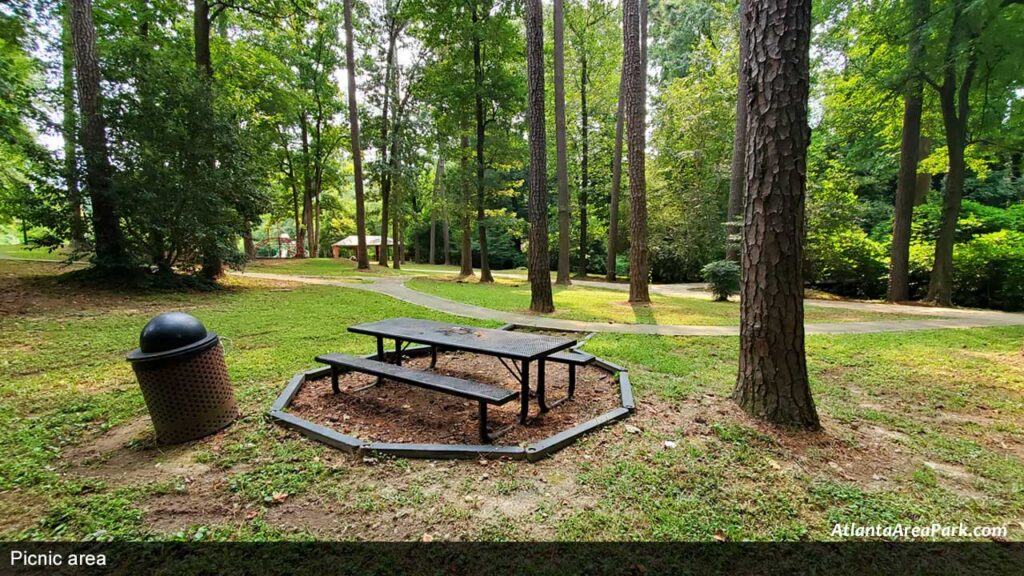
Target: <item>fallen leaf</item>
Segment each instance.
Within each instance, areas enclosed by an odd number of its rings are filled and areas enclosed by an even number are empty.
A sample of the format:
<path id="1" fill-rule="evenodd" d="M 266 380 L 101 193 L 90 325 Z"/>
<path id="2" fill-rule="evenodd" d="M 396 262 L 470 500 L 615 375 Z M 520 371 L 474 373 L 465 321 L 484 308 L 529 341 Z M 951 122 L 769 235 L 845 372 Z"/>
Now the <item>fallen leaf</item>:
<path id="1" fill-rule="evenodd" d="M 721 529 L 716 529 L 715 533 L 714 534 L 714 538 L 716 541 L 723 542 L 727 540 L 727 538 L 725 532 Z"/>
<path id="2" fill-rule="evenodd" d="M 428 533 L 424 533 L 421 540 L 428 543 L 433 542 L 433 538 L 434 539 L 432 535 Z"/>
<path id="3" fill-rule="evenodd" d="M 641 429 L 635 426 L 628 424 L 624 427 L 626 432 L 632 434 L 636 434 L 641 432 Z"/>
<path id="4" fill-rule="evenodd" d="M 274 503 L 282 503 L 287 499 L 289 495 L 283 492 L 274 492 L 272 495 L 272 499 Z"/>
<path id="5" fill-rule="evenodd" d="M 663 447 L 667 449 L 674 449 L 678 446 L 676 442 L 668 440 L 667 440 L 663 442 Z"/>

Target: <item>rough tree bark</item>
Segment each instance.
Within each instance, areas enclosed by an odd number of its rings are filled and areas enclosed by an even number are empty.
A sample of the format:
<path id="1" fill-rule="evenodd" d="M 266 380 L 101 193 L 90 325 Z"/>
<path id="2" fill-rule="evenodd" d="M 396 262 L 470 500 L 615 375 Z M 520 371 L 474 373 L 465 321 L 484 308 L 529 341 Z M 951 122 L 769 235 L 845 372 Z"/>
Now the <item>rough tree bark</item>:
<path id="1" fill-rule="evenodd" d="M 746 103 L 748 90 L 745 76 L 743 72 L 743 66 L 749 51 L 748 41 L 744 24 L 745 20 L 742 16 L 747 0 L 740 0 L 739 7 L 740 20 L 739 33 L 739 51 L 738 84 L 735 128 L 730 177 L 730 188 L 727 211 L 726 242 L 726 260 L 738 261 L 740 256 L 739 245 L 740 228 L 738 221 L 742 216 L 745 175 L 745 155 L 747 110 Z"/>
<path id="2" fill-rule="evenodd" d="M 911 8 L 907 68 L 910 74 L 904 97 L 904 107 L 899 174 L 896 192 L 887 297 L 890 302 L 909 300 L 909 249 L 912 218 L 917 181 L 923 100 L 923 80 L 919 71 L 925 52 L 923 27 L 929 12 L 929 0 L 911 0 Z"/>
<path id="3" fill-rule="evenodd" d="M 85 183 L 92 208 L 91 217 L 95 240 L 96 266 L 100 268 L 113 269 L 124 267 L 129 264 L 117 213 L 116 200 L 112 188 L 112 168 L 109 160 L 105 127 L 105 118 L 102 112 L 100 85 L 101 77 L 96 46 L 96 30 L 93 17 L 91 0 L 70 0 L 71 10 L 71 30 L 81 126 L 80 140 L 86 166 Z"/>
<path id="4" fill-rule="evenodd" d="M 388 264 L 388 253 L 387 246 L 390 211 L 390 199 L 392 184 L 392 177 L 390 172 L 389 151 L 389 110 L 393 96 L 395 68 L 395 54 L 397 39 L 397 33 L 394 15 L 390 15 L 388 27 L 388 46 L 386 54 L 384 93 L 382 105 L 381 126 L 380 162 L 381 169 L 380 173 L 381 209 L 381 248 L 377 264 L 386 268 Z"/>
<path id="5" fill-rule="evenodd" d="M 626 99 L 627 147 L 630 200 L 630 290 L 629 301 L 633 303 L 649 303 L 648 277 L 649 273 L 648 260 L 647 216 L 645 170 L 645 156 L 646 134 L 645 121 L 646 77 L 645 54 L 646 0 L 625 0 L 623 4 L 624 16 L 624 60 L 627 83 Z"/>
<path id="6" fill-rule="evenodd" d="M 619 212 L 621 181 L 624 121 L 625 87 L 625 68 L 620 74 L 615 131 L 615 138 L 613 150 L 611 186 L 609 208 L 609 226 L 607 248 L 606 271 L 606 280 L 611 282 L 616 280 L 617 244 L 618 236 Z"/>
<path id="7" fill-rule="evenodd" d="M 549 264 L 546 175 L 546 153 L 544 85 L 545 81 L 543 38 L 543 12 L 541 0 L 525 0 L 526 43 L 528 104 L 527 108 L 530 161 L 527 179 L 529 193 L 528 202 L 529 228 L 528 273 L 531 286 L 531 311 L 542 313 L 554 312 Z"/>
<path id="8" fill-rule="evenodd" d="M 483 87 L 484 75 L 481 48 L 481 40 L 479 8 L 475 1 L 472 8 L 472 20 L 474 25 L 473 34 L 474 90 L 476 134 L 475 148 L 476 154 L 476 199 L 478 238 L 481 274 L 479 281 L 483 283 L 494 283 L 489 264 L 485 210 L 485 159 L 484 154 L 486 121 L 484 116 Z"/>
<path id="9" fill-rule="evenodd" d="M 590 181 L 589 180 L 589 121 L 587 95 L 587 85 L 589 80 L 588 71 L 588 61 L 585 53 L 581 53 L 580 61 L 581 73 L 580 95 L 581 103 L 581 177 L 579 195 L 579 215 L 580 219 L 579 238 L 579 259 L 578 278 L 586 279 L 588 270 L 588 247 L 587 210 Z"/>
<path id="10" fill-rule="evenodd" d="M 564 0 L 554 0 L 553 12 L 554 92 L 556 151 L 556 175 L 558 194 L 558 262 L 556 285 L 570 285 L 570 214 L 567 166 L 567 145 L 564 80 Z"/>
<path id="11" fill-rule="evenodd" d="M 63 14 L 61 39 L 62 49 L 62 121 L 61 130 L 64 141 L 64 174 L 69 210 L 69 228 L 70 244 L 73 251 L 78 252 L 86 249 L 86 226 L 83 213 L 77 161 L 78 124 L 75 110 L 74 83 L 74 56 L 71 35 L 70 5 L 65 1 L 62 7 Z"/>
<path id="12" fill-rule="evenodd" d="M 807 119 L 809 79 L 809 44 L 811 20 L 810 0 L 748 0 L 744 9 L 750 53 L 743 67 L 748 82 L 746 142 L 746 186 L 742 248 L 740 351 L 739 372 L 733 397 L 747 413 L 772 423 L 814 430 L 820 425 L 808 383 L 805 354 L 802 267 L 807 148 L 810 135 Z"/>
<path id="13" fill-rule="evenodd" d="M 357 268 L 361 270 L 369 270 L 369 265 L 366 247 L 366 234 L 363 177 L 361 153 L 359 138 L 359 124 L 357 102 L 357 89 L 356 85 L 352 17 L 352 0 L 344 0 L 344 22 L 346 42 L 346 59 L 349 115 L 355 191 L 357 236 Z"/>
<path id="14" fill-rule="evenodd" d="M 953 2 L 953 14 L 952 25 L 944 59 L 942 84 L 937 86 L 942 116 L 945 129 L 949 164 L 944 186 L 940 226 L 935 246 L 934 261 L 926 300 L 938 305 L 947 306 L 952 305 L 953 277 L 953 251 L 957 224 L 961 207 L 966 170 L 965 151 L 968 136 L 967 131 L 970 109 L 969 97 L 977 65 L 975 47 L 968 36 L 964 20 L 965 2 L 958 0 Z M 963 77 L 958 80 L 958 59 L 955 55 L 963 42 L 968 42 Z"/>
<path id="15" fill-rule="evenodd" d="M 460 183 L 462 198 L 460 209 L 460 216 L 462 232 L 461 237 L 460 265 L 461 263 L 460 277 L 466 277 L 473 276 L 471 240 L 472 229 L 470 215 L 470 208 L 471 202 L 469 185 L 467 180 L 468 170 L 468 158 L 469 138 L 464 131 L 460 139 Z"/>

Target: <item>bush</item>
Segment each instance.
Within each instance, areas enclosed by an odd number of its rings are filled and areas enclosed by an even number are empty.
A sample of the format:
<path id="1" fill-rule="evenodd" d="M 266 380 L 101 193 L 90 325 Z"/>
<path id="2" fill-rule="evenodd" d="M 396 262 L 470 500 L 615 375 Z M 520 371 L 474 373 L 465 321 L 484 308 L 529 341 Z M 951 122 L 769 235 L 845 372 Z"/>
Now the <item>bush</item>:
<path id="1" fill-rule="evenodd" d="M 1024 309 L 1024 233 L 1007 230 L 977 236 L 967 243 L 956 245 L 954 249 L 954 302 L 964 306 L 993 308 L 1013 311 Z"/>
<path id="2" fill-rule="evenodd" d="M 725 301 L 732 295 L 738 293 L 740 277 L 740 268 L 737 262 L 726 260 L 720 260 L 708 264 L 703 267 L 701 271 L 704 279 L 709 283 L 712 291 L 715 296 L 717 301 Z"/>

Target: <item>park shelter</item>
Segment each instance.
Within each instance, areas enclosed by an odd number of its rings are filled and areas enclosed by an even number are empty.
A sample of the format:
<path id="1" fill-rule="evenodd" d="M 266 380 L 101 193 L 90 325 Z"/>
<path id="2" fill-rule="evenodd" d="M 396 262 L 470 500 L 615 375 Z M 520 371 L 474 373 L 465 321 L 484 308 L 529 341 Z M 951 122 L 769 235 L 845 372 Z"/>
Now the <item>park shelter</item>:
<path id="1" fill-rule="evenodd" d="M 351 235 L 339 241 L 332 244 L 332 255 L 335 259 L 341 257 L 341 251 L 345 250 L 354 256 L 358 245 L 358 236 Z M 374 259 L 379 261 L 382 240 L 380 235 L 366 235 L 366 245 L 368 249 L 374 248 Z M 387 246 L 393 247 L 393 241 L 390 237 L 387 241 Z"/>

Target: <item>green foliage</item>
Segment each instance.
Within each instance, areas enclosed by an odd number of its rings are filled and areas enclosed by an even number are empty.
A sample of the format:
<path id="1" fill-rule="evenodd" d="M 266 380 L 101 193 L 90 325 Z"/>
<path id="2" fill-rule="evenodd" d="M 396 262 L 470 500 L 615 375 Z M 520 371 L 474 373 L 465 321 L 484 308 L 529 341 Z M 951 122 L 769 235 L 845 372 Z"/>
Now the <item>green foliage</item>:
<path id="1" fill-rule="evenodd" d="M 1024 310 L 1024 231 L 1001 230 L 976 236 L 969 241 L 954 247 L 954 292 L 956 301 L 961 305 L 1009 310 Z"/>
<path id="2" fill-rule="evenodd" d="M 718 301 L 726 301 L 729 297 L 738 293 L 740 280 L 740 268 L 737 262 L 729 260 L 722 260 L 707 264 L 702 269 L 702 274 L 705 281 L 709 284 L 712 291 Z"/>

